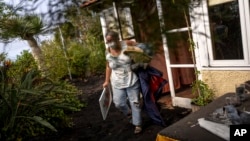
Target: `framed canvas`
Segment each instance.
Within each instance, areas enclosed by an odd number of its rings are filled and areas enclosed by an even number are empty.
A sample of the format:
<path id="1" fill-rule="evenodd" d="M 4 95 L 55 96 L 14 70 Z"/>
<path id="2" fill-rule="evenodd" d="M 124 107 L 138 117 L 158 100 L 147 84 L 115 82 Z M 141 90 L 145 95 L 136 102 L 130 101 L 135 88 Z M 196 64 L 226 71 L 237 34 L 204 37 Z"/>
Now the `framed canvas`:
<path id="1" fill-rule="evenodd" d="M 104 121 L 106 118 L 108 113 L 112 100 L 112 95 L 111 88 L 109 87 L 105 87 L 107 88 L 104 88 L 99 99 L 99 102 L 101 113 Z"/>

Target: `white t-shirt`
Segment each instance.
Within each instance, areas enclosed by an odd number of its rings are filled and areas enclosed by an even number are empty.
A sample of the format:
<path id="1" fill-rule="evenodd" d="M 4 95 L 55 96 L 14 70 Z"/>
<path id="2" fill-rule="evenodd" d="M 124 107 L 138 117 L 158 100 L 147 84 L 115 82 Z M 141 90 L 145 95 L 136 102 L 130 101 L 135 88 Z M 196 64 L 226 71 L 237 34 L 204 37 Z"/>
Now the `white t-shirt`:
<path id="1" fill-rule="evenodd" d="M 138 78 L 136 74 L 132 71 L 130 66 L 132 61 L 130 57 L 124 54 L 123 51 L 122 51 L 119 56 L 115 57 L 113 56 L 109 53 L 107 53 L 106 58 L 106 59 L 109 63 L 109 67 L 112 69 L 111 76 L 111 82 L 112 86 L 118 89 L 126 88 L 131 86 L 135 84 L 138 80 Z"/>

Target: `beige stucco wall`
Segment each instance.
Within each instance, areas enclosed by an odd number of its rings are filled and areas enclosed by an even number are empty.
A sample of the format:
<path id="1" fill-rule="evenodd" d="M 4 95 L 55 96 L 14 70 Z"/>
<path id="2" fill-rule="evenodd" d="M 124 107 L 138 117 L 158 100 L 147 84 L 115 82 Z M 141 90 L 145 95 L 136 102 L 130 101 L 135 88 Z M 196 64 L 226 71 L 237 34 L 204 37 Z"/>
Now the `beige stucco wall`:
<path id="1" fill-rule="evenodd" d="M 216 97 L 218 97 L 225 94 L 229 92 L 235 92 L 235 84 L 242 83 L 243 83 L 248 80 L 250 80 L 250 71 L 214 71 L 209 70 L 205 71 L 201 71 L 202 76 L 202 80 L 206 82 L 215 92 Z"/>

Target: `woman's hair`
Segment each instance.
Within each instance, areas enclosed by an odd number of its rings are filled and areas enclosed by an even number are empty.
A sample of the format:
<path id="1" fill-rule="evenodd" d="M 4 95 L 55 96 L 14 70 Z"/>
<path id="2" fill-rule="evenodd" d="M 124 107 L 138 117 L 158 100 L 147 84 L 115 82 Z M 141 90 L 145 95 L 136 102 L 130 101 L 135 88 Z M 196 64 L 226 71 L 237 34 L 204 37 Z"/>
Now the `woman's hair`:
<path id="1" fill-rule="evenodd" d="M 117 32 L 113 31 L 108 31 L 105 36 L 105 37 L 110 36 L 111 36 L 113 40 L 118 41 L 119 39 L 119 34 Z"/>

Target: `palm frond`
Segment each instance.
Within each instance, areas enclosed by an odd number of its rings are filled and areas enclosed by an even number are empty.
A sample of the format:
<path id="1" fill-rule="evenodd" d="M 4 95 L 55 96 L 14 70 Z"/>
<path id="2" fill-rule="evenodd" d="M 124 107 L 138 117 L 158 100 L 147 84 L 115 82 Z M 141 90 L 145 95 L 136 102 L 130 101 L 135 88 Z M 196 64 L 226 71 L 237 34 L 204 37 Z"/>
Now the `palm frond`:
<path id="1" fill-rule="evenodd" d="M 44 26 L 42 21 L 40 17 L 36 15 L 26 15 L 24 16 L 16 16 L 4 17 L 0 19 L 2 21 L 0 24 L 0 39 L 5 39 L 5 40 L 13 38 L 18 38 L 27 39 L 27 37 L 32 36 L 39 34 L 44 30 L 43 28 Z"/>

